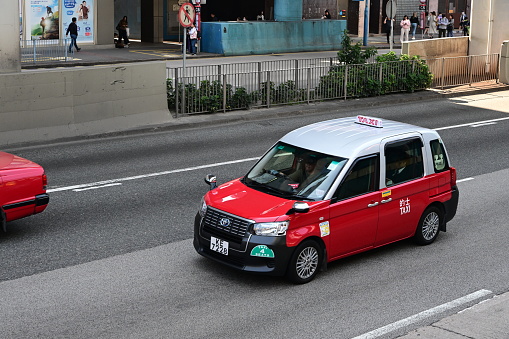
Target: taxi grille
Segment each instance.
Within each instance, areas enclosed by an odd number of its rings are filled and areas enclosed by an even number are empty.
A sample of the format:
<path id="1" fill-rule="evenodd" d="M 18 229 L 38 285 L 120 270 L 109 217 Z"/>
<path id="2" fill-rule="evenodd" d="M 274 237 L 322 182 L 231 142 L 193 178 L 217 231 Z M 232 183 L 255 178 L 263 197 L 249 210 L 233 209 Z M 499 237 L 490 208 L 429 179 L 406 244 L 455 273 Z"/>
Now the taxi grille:
<path id="1" fill-rule="evenodd" d="M 226 240 L 233 241 L 237 243 L 241 243 L 246 234 L 248 228 L 252 221 L 234 216 L 209 207 L 205 215 L 203 222 L 203 228 L 206 232 L 217 235 Z"/>

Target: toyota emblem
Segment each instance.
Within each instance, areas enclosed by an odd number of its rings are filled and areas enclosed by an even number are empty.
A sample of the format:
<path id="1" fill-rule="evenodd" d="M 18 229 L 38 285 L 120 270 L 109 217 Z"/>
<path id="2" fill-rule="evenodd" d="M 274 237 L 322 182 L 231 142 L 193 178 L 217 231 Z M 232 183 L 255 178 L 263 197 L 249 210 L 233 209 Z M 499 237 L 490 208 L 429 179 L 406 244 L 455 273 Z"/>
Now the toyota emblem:
<path id="1" fill-rule="evenodd" d="M 229 227 L 231 222 L 230 219 L 226 218 L 221 218 L 219 221 L 219 225 L 223 227 Z"/>

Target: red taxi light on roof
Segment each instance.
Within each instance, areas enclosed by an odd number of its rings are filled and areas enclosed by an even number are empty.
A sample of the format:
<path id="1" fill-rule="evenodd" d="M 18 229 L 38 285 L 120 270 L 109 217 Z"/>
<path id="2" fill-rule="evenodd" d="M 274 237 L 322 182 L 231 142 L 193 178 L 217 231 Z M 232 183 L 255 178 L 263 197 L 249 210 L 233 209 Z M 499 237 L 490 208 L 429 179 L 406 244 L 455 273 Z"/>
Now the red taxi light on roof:
<path id="1" fill-rule="evenodd" d="M 382 121 L 381 119 L 364 116 L 358 115 L 357 118 L 356 123 L 373 127 L 382 128 L 383 126 Z"/>

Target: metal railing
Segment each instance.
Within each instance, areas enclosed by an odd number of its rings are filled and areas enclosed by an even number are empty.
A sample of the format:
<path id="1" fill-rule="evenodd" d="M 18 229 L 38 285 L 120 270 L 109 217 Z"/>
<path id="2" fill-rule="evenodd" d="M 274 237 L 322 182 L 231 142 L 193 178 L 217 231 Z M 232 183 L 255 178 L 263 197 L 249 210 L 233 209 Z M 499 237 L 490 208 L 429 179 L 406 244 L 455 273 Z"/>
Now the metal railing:
<path id="1" fill-rule="evenodd" d="M 423 61 L 409 60 L 378 63 L 369 63 L 358 65 L 340 65 L 336 58 L 302 59 L 201 66 L 186 67 L 186 77 L 182 78 L 182 68 L 167 68 L 168 99 L 169 109 L 179 114 L 187 114 L 213 112 L 256 107 L 270 107 L 274 105 L 301 103 L 323 100 L 373 96 L 395 92 L 419 90 L 431 87 L 435 88 L 468 84 L 483 81 L 498 79 L 499 54 L 464 57 L 427 59 Z M 429 71 L 433 76 L 429 77 Z"/>
<path id="2" fill-rule="evenodd" d="M 73 53 L 68 52 L 70 41 L 70 39 L 52 39 L 50 40 L 20 40 L 21 59 L 21 63 L 30 63 L 53 62 L 59 62 L 71 60 L 73 59 Z"/>
<path id="3" fill-rule="evenodd" d="M 463 85 L 469 85 L 480 82 L 499 79 L 499 62 L 500 58 L 499 54 L 489 54 L 485 55 L 477 55 L 454 57 L 435 58 L 426 60 L 431 72 L 434 76 L 433 82 L 431 88 L 442 88 Z"/>
<path id="4" fill-rule="evenodd" d="M 253 107 L 269 107 L 277 105 L 300 103 L 331 99 L 373 96 L 393 92 L 423 89 L 429 86 L 429 81 L 414 86 L 405 80 L 410 72 L 420 72 L 423 67 L 421 62 L 413 60 L 355 65 L 341 65 L 337 64 L 298 68 L 265 70 L 260 66 L 256 72 L 246 72 L 229 74 L 201 75 L 179 77 L 179 70 L 173 70 L 177 77 L 168 79 L 168 94 L 169 106 L 174 108 L 177 113 L 187 114 L 223 111 Z M 426 70 L 425 79 L 429 79 Z"/>

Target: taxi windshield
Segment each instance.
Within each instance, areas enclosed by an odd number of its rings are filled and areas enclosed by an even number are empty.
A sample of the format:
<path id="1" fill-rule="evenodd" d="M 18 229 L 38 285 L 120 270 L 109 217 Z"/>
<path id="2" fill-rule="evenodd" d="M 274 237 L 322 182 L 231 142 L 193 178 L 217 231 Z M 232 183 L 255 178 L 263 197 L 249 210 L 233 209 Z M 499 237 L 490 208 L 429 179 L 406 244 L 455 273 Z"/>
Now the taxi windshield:
<path id="1" fill-rule="evenodd" d="M 329 155 L 305 149 L 284 143 L 279 142 L 261 158 L 258 162 L 248 173 L 242 180 L 248 186 L 266 193 L 295 200 L 308 200 L 313 201 L 322 200 L 348 159 L 336 156 Z"/>

